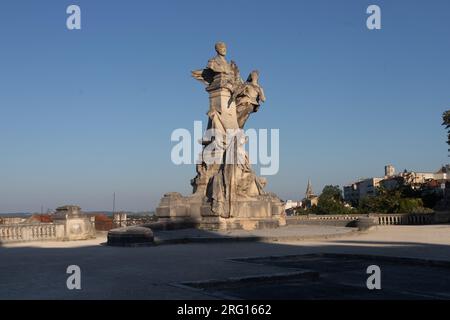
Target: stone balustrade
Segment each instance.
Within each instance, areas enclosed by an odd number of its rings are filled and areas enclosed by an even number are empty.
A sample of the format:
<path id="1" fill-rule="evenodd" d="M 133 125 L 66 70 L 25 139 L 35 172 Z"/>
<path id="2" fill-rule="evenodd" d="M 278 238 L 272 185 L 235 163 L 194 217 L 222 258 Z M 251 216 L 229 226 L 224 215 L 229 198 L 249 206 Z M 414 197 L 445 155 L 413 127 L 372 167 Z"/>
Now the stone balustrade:
<path id="1" fill-rule="evenodd" d="M 0 215 L 0 225 L 8 225 L 22 223 L 26 221 L 26 219 L 25 218 L 17 217 L 1 217 Z"/>
<path id="2" fill-rule="evenodd" d="M 309 219 L 324 220 L 344 220 L 351 221 L 356 219 L 360 216 L 358 215 L 311 215 L 310 214 Z"/>
<path id="3" fill-rule="evenodd" d="M 38 241 L 59 240 L 63 240 L 65 233 L 65 228 L 64 224 L 48 223 L 41 223 L 39 224 L 26 224 L 4 225 L 0 225 L 0 242 L 13 242 Z"/>
<path id="4" fill-rule="evenodd" d="M 80 206 L 69 205 L 56 208 L 56 213 L 51 216 L 52 223 L 21 223 L 0 225 L 0 243 L 13 242 L 44 241 L 71 241 L 92 239 L 96 237 L 95 226 L 95 221 L 94 217 L 90 217 L 82 213 Z"/>
<path id="5" fill-rule="evenodd" d="M 438 223 L 442 223 L 441 219 L 436 219 L 435 214 L 421 214 L 370 214 L 369 217 L 373 218 L 374 222 L 379 225 L 424 225 Z M 356 221 L 360 218 L 369 216 L 365 215 L 351 214 L 349 215 L 310 215 L 290 216 L 287 218 L 288 224 L 328 224 L 345 225 L 347 222 Z"/>
<path id="6" fill-rule="evenodd" d="M 379 225 L 422 225 L 431 224 L 435 223 L 433 214 L 381 214 L 376 216 Z"/>

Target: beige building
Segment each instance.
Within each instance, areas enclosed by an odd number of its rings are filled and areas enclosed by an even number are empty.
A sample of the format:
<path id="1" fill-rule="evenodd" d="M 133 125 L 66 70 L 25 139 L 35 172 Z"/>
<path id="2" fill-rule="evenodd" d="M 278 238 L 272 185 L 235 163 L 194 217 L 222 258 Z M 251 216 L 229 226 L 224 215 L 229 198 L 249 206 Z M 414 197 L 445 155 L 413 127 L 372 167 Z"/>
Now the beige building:
<path id="1" fill-rule="evenodd" d="M 285 204 L 285 210 L 288 210 L 293 208 L 297 208 L 302 206 L 302 201 L 287 200 Z"/>
<path id="2" fill-rule="evenodd" d="M 372 196 L 376 194 L 376 189 L 380 186 L 380 182 L 385 178 L 369 178 L 367 179 L 363 179 L 361 180 L 346 186 L 344 186 L 344 200 L 352 205 L 356 205 L 359 201 L 361 199 L 367 196 Z"/>
<path id="3" fill-rule="evenodd" d="M 430 181 L 437 181 L 442 184 L 448 181 L 447 172 L 450 171 L 450 164 L 443 167 L 436 172 L 421 172 L 407 171 L 397 174 L 395 172 L 395 168 L 391 165 L 385 165 L 385 177 L 377 177 L 359 180 L 344 187 L 344 201 L 356 206 L 359 200 L 367 196 L 371 196 L 376 195 L 377 188 L 381 186 L 387 189 L 394 189 L 402 185 L 408 185 L 413 188 L 417 188 Z"/>

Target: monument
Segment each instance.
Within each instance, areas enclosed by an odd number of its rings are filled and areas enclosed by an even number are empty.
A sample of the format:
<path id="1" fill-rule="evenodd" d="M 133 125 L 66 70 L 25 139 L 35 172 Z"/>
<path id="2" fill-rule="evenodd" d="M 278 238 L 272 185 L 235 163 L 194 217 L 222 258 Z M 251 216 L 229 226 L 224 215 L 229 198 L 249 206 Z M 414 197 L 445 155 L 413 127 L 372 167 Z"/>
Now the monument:
<path id="1" fill-rule="evenodd" d="M 93 224 L 90 218 L 85 214 L 81 212 L 81 208 L 79 206 L 71 205 L 68 205 L 57 208 L 55 214 L 52 218 L 55 223 L 64 225 L 64 236 L 63 240 L 83 240 L 95 238 L 96 236 L 95 226 Z"/>
<path id="2" fill-rule="evenodd" d="M 235 62 L 226 60 L 227 49 L 224 43 L 220 42 L 215 45 L 217 55 L 208 61 L 206 68 L 192 72 L 192 76 L 203 83 L 209 96 L 208 122 L 207 129 L 200 142 L 203 148 L 196 165 L 197 176 L 190 181 L 193 188 L 193 194 L 189 196 L 183 196 L 179 193 L 174 192 L 165 194 L 156 210 L 159 222 L 174 222 L 192 224 L 199 228 L 210 229 L 247 229 L 278 227 L 285 224 L 284 204 L 275 194 L 264 192 L 266 180 L 257 176 L 252 169 L 245 147 L 247 140 L 243 129 L 250 114 L 257 112 L 261 103 L 266 100 L 263 89 L 259 84 L 259 71 L 252 71 L 245 82 L 241 77 L 239 69 Z"/>

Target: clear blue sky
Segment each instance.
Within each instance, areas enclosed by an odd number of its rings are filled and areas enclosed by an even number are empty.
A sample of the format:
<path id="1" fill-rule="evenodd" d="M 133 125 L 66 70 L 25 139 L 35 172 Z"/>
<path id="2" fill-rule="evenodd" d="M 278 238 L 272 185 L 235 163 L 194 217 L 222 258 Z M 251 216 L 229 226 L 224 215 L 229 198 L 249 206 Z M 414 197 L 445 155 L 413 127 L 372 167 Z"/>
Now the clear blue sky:
<path id="1" fill-rule="evenodd" d="M 153 210 L 164 192 L 177 191 L 186 194 L 192 192 L 188 181 L 195 176 L 194 166 L 174 166 L 170 160 L 170 133 L 177 128 L 192 128 L 194 120 L 205 120 L 209 101 L 203 86 L 190 77 L 190 70 L 203 67 L 214 54 L 213 44 L 220 39 L 228 44 L 229 57 L 237 62 L 244 76 L 253 69 L 259 69 L 268 100 L 247 124 L 256 128 L 280 128 L 280 173 L 269 177 L 268 189 L 287 199 L 298 199 L 305 191 L 307 179 L 311 178 L 316 192 L 326 184 L 343 185 L 357 178 L 382 175 L 384 164 L 391 163 L 398 169 L 432 171 L 448 161 L 445 131 L 440 125 L 442 112 L 450 107 L 450 0 L 418 1 L 316 1 L 143 1 L 95 0 L 43 1 L 1 0 L 0 12 L 0 212 L 35 211 L 70 203 L 79 204 L 86 210 L 111 209 L 113 191 L 117 193 L 117 208 L 131 210 Z M 68 31 L 65 25 L 66 7 L 71 4 L 80 5 L 82 12 L 82 31 Z M 378 4 L 382 10 L 382 31 L 369 31 L 366 27 L 366 9 L 369 4 Z"/>

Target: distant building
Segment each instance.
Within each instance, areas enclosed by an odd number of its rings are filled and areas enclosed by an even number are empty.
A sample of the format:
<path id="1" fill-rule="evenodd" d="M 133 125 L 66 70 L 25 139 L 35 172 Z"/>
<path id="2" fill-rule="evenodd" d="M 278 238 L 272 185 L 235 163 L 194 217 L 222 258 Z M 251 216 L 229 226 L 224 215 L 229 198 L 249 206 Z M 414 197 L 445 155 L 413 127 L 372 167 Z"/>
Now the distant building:
<path id="1" fill-rule="evenodd" d="M 312 186 L 311 181 L 309 178 L 305 194 L 305 198 L 303 201 L 303 206 L 306 208 L 310 208 L 314 206 L 317 206 L 318 202 L 318 196 L 314 194 Z"/>
<path id="2" fill-rule="evenodd" d="M 343 187 L 344 195 L 344 201 L 354 206 L 356 206 L 358 204 L 360 197 L 359 191 L 358 182 L 348 185 Z"/>
<path id="3" fill-rule="evenodd" d="M 307 188 L 306 189 L 305 196 L 302 201 L 288 200 L 286 201 L 285 206 L 285 211 L 287 215 L 290 215 L 295 214 L 296 211 L 301 210 L 302 210 L 313 207 L 313 206 L 317 206 L 318 202 L 318 196 L 314 194 L 311 182 L 312 181 L 308 180 Z"/>
<path id="4" fill-rule="evenodd" d="M 387 177 L 391 177 L 395 175 L 395 170 L 394 166 L 390 165 L 386 165 L 385 168 L 385 176 Z"/>
<path id="5" fill-rule="evenodd" d="M 53 219 L 51 215 L 49 214 L 34 214 L 26 220 L 26 223 L 52 223 L 53 221 Z"/>
<path id="6" fill-rule="evenodd" d="M 20 217 L 16 217 L 0 216 L 0 225 L 9 225 L 22 223 L 26 221 L 26 218 Z"/>
<path id="7" fill-rule="evenodd" d="M 285 210 L 288 210 L 293 208 L 297 208 L 302 206 L 302 201 L 287 200 L 285 204 Z"/>
<path id="8" fill-rule="evenodd" d="M 388 178 L 382 180 L 380 184 L 382 187 L 388 190 L 392 190 L 397 188 L 404 184 L 404 178 L 401 176 L 394 176 L 390 177 L 386 177 Z"/>
<path id="9" fill-rule="evenodd" d="M 113 213 L 113 221 L 116 226 L 122 227 L 126 227 L 127 225 L 127 213 L 123 212 L 119 212 L 117 213 Z"/>
<path id="10" fill-rule="evenodd" d="M 372 196 L 376 194 L 376 189 L 380 186 L 380 182 L 384 179 L 382 178 L 367 178 L 369 179 L 364 179 L 351 184 L 344 187 L 344 200 L 354 206 L 358 204 L 359 200 L 367 196 Z"/>
<path id="11" fill-rule="evenodd" d="M 439 185 L 443 186 L 449 181 L 447 173 L 450 173 L 450 165 L 444 166 L 436 172 L 433 173 L 429 172 L 420 172 L 408 171 L 406 170 L 398 174 L 395 173 L 395 168 L 391 165 L 385 165 L 385 177 L 375 177 L 366 179 L 362 179 L 358 181 L 345 186 L 344 187 L 344 200 L 354 206 L 358 204 L 361 199 L 367 196 L 372 196 L 376 195 L 377 189 L 378 187 L 382 187 L 388 190 L 393 190 L 403 185 L 407 185 L 414 189 L 419 188 L 426 184 L 433 182 L 431 185 Z"/>

